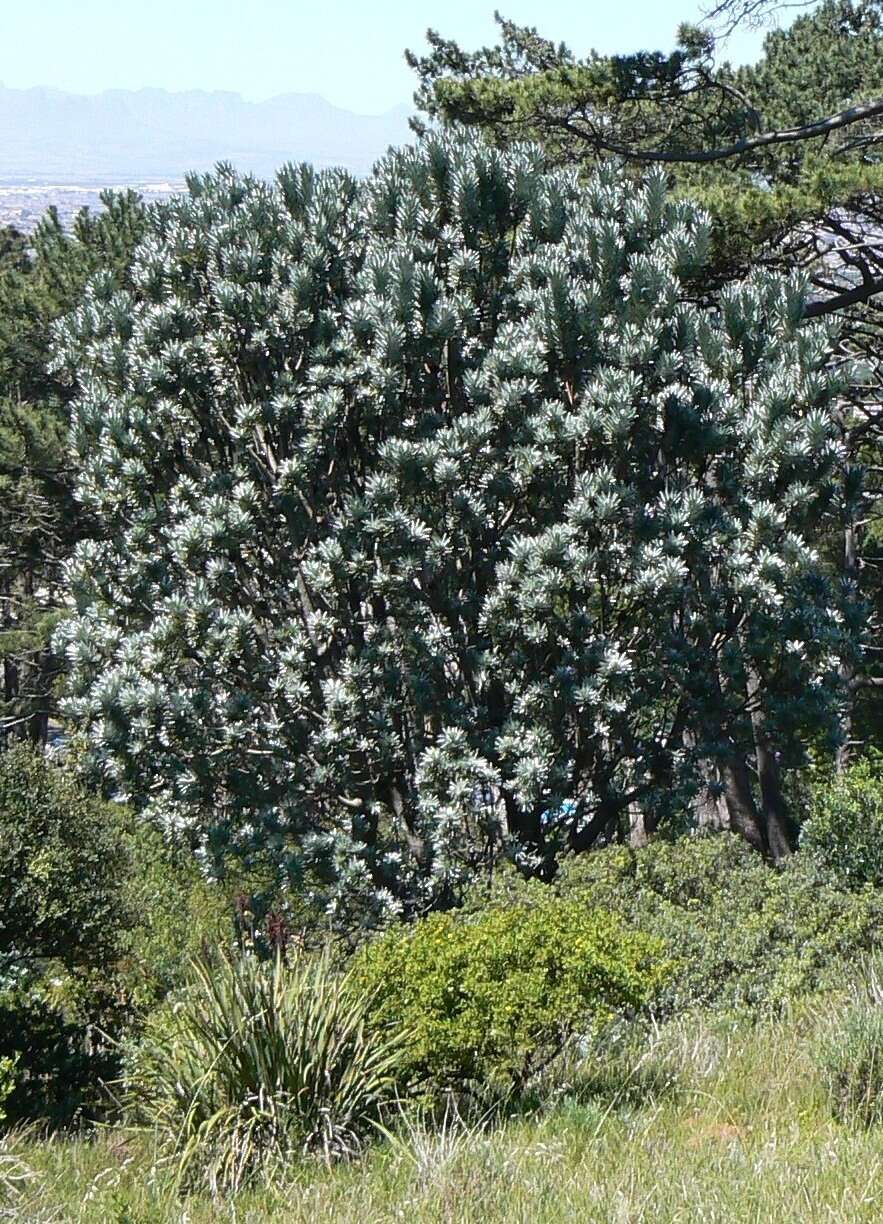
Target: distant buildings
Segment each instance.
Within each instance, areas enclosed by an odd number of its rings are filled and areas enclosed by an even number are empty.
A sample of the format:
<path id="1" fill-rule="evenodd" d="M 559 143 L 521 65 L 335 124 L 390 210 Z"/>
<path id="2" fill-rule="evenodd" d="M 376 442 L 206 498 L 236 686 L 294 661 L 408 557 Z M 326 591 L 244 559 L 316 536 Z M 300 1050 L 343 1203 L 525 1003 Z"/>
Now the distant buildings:
<path id="1" fill-rule="evenodd" d="M 30 233 L 51 204 L 56 207 L 63 225 L 68 228 L 77 212 L 86 205 L 93 210 L 101 210 L 100 194 L 107 189 L 119 190 L 134 189 L 148 201 L 166 199 L 185 188 L 182 181 L 90 185 L 60 184 L 54 185 L 0 182 L 0 227 L 12 225 L 24 233 Z"/>

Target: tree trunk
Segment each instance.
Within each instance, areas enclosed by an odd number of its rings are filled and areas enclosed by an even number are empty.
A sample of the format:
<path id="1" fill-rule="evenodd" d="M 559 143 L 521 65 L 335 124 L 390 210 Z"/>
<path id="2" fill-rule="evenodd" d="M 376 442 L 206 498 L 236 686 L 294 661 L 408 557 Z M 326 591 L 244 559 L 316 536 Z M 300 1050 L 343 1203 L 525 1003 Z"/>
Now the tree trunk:
<path id="1" fill-rule="evenodd" d="M 693 811 L 697 827 L 701 830 L 721 831 L 730 829 L 730 818 L 719 770 L 711 761 L 702 761 L 700 765 L 705 782 L 693 800 Z"/>
<path id="2" fill-rule="evenodd" d="M 650 834 L 644 811 L 635 803 L 629 805 L 628 813 L 629 827 L 628 844 L 634 849 L 642 848 L 649 844 Z"/>
<path id="3" fill-rule="evenodd" d="M 692 802 L 692 808 L 696 826 L 699 830 L 723 830 L 731 827 L 719 769 L 716 763 L 711 759 L 699 757 L 696 762 L 698 771 L 703 781 Z M 689 731 L 685 731 L 683 738 L 685 747 L 689 750 L 696 748 L 696 737 Z"/>
<path id="4" fill-rule="evenodd" d="M 765 839 L 774 862 L 781 863 L 791 854 L 796 844 L 796 829 L 783 793 L 778 765 L 773 747 L 766 732 L 765 720 L 756 699 L 762 688 L 759 674 L 749 667 L 747 687 L 752 706 L 751 721 L 754 739 L 756 764 L 761 796 L 761 816 L 765 831 Z"/>
<path id="5" fill-rule="evenodd" d="M 752 791 L 749 772 L 744 757 L 734 749 L 722 762 L 720 769 L 726 807 L 729 817 L 730 828 L 744 838 L 751 846 L 766 857 L 769 853 L 769 848 L 763 824 L 759 816 Z"/>
<path id="6" fill-rule="evenodd" d="M 720 678 L 715 669 L 713 676 L 718 703 L 717 712 L 709 709 L 703 735 L 707 743 L 719 745 L 723 751 L 716 763 L 708 763 L 709 772 L 705 772 L 706 767 L 703 762 L 703 777 L 708 778 L 717 774 L 723 792 L 720 800 L 712 807 L 713 795 L 707 791 L 696 798 L 705 819 L 715 821 L 717 827 L 726 827 L 744 838 L 752 847 L 765 856 L 769 855 L 769 847 L 763 823 L 758 812 L 753 793 L 751 779 L 745 757 L 717 719 L 726 706 Z"/>
<path id="7" fill-rule="evenodd" d="M 590 849 L 602 836 L 615 836 L 620 826 L 620 816 L 623 809 L 611 799 L 602 797 L 594 816 L 578 830 L 575 823 L 571 825 L 568 835 L 568 844 L 570 849 L 577 853 Z"/>
<path id="8" fill-rule="evenodd" d="M 762 804 L 762 815 L 766 831 L 766 837 L 773 860 L 778 864 L 784 861 L 795 849 L 797 832 L 782 790 L 780 775 L 774 753 L 764 735 L 761 731 L 756 736 L 756 757 Z"/>
<path id="9" fill-rule="evenodd" d="M 854 680 L 855 668 L 848 662 L 843 662 L 840 668 L 840 675 L 846 694 L 845 703 L 840 722 L 840 740 L 835 759 L 836 772 L 841 775 L 850 764 L 854 704 L 856 699 L 854 686 L 850 683 Z M 847 581 L 856 586 L 858 578 L 858 554 L 857 531 L 855 525 L 851 523 L 846 528 L 844 539 L 844 574 Z"/>

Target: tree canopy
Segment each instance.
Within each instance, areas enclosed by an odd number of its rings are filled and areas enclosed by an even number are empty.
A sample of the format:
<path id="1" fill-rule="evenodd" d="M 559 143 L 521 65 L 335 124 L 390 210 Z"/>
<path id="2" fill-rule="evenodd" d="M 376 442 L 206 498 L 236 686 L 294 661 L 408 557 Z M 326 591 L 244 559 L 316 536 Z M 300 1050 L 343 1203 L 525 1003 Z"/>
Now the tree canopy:
<path id="1" fill-rule="evenodd" d="M 867 300 L 883 288 L 877 197 L 881 183 L 878 149 L 883 111 L 883 41 L 880 0 L 828 0 L 784 30 L 769 32 L 758 64 L 736 69 L 718 59 L 714 34 L 707 28 L 681 25 L 674 51 L 578 57 L 568 48 L 499 16 L 500 44 L 469 53 L 430 29 L 428 56 L 407 55 L 421 82 L 414 100 L 431 119 L 480 127 L 498 142 L 536 138 L 553 161 L 586 163 L 612 154 L 633 165 L 664 164 L 682 189 L 707 206 L 715 219 L 717 269 L 741 271 L 761 258 L 792 268 L 798 260 L 819 290 L 810 315 Z M 720 6 L 744 19 L 757 4 Z M 838 300 L 850 291 L 852 302 Z"/>
<path id="2" fill-rule="evenodd" d="M 800 762 L 812 738 L 835 734 L 839 668 L 858 648 L 852 595 L 820 557 L 816 540 L 845 514 L 853 488 L 840 439 L 825 327 L 803 323 L 804 287 L 762 271 L 724 292 L 717 311 L 686 299 L 710 248 L 708 219 L 691 204 L 670 199 L 658 173 L 637 188 L 609 166 L 585 182 L 574 169 L 549 170 L 539 149 L 491 150 L 476 140 L 433 137 L 383 160 L 364 184 L 337 173 L 287 167 L 271 187 L 225 169 L 190 181 L 188 194 L 152 214 L 125 288 L 101 273 L 60 329 L 61 365 L 82 389 L 72 406 L 78 501 L 102 530 L 78 545 L 70 574 L 78 611 L 60 630 L 72 677 L 67 711 L 87 729 L 94 758 L 108 784 L 190 830 L 211 857 L 269 855 L 288 878 L 306 878 L 339 912 L 356 896 L 383 912 L 447 903 L 465 879 L 507 848 L 528 870 L 551 872 L 560 853 L 587 848 L 638 821 L 655 828 L 705 786 L 725 797 L 735 828 L 774 858 L 787 852 L 791 834 L 778 772 Z M 762 784 L 752 792 L 749 756 Z"/>
<path id="3" fill-rule="evenodd" d="M 700 204 L 711 216 L 711 250 L 700 281 L 684 290 L 707 303 L 759 266 L 808 278 L 804 318 L 832 317 L 836 322 L 830 358 L 833 367 L 852 372 L 838 394 L 844 445 L 865 473 L 865 491 L 842 538 L 832 537 L 827 546 L 874 612 L 872 624 L 879 624 L 883 595 L 879 579 L 881 344 L 880 310 L 883 303 L 883 220 L 880 149 L 883 94 L 883 9 L 878 0 L 827 0 L 817 5 L 780 5 L 771 0 L 724 0 L 711 8 L 704 27 L 681 26 L 675 51 L 578 57 L 569 49 L 499 16 L 500 44 L 469 53 L 430 30 L 427 56 L 407 56 L 420 77 L 415 102 L 432 121 L 475 128 L 500 146 L 526 137 L 539 141 L 550 163 L 576 164 L 586 172 L 600 161 L 618 159 L 637 180 L 654 164 L 664 169 L 673 191 Z M 785 8 L 799 10 L 789 27 L 769 31 L 759 62 L 736 70 L 721 58 L 715 31 L 725 33 L 744 21 L 761 21 Z M 878 693 L 883 681 L 871 655 L 862 674 L 847 677 L 858 699 L 858 717 L 845 712 L 840 765 L 848 759 L 850 740 L 865 741 L 879 730 Z"/>

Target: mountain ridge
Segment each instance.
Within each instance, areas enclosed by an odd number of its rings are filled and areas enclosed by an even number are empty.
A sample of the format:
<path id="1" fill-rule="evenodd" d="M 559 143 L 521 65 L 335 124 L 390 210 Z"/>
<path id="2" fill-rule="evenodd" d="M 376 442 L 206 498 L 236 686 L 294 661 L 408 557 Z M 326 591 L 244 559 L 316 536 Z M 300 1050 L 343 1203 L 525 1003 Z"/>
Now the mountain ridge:
<path id="1" fill-rule="evenodd" d="M 409 140 L 408 107 L 404 104 L 378 115 L 360 115 L 337 106 L 318 94 L 290 92 L 259 102 L 248 101 L 233 91 L 194 90 L 174 92 L 152 87 L 130 90 L 113 89 L 94 94 L 78 94 L 43 86 L 17 89 L 0 86 L 0 182 L 69 183 L 181 178 L 190 171 L 206 171 L 219 161 L 229 161 L 241 169 L 269 179 L 282 163 L 308 161 L 320 167 L 336 165 L 364 175 L 389 146 Z"/>

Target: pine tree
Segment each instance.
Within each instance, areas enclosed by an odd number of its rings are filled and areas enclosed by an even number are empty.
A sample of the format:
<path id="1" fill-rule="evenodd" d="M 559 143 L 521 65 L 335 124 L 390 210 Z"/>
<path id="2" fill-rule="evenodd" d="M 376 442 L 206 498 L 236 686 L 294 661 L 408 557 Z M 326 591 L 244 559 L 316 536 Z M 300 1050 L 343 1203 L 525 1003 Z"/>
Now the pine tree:
<path id="1" fill-rule="evenodd" d="M 217 866 L 231 853 L 269 857 L 284 876 L 309 881 L 342 919 L 352 905 L 381 914 L 450 903 L 463 882 L 507 850 L 529 870 L 551 873 L 558 856 L 681 814 L 712 771 L 732 808 L 734 824 L 765 853 L 785 854 L 789 836 L 777 771 L 799 765 L 810 739 L 828 733 L 837 708 L 837 668 L 854 647 L 848 596 L 830 577 L 814 543 L 846 497 L 823 325 L 801 326 L 803 287 L 762 273 L 725 293 L 719 314 L 684 301 L 684 280 L 696 276 L 710 244 L 707 217 L 669 197 L 659 175 L 637 189 L 609 167 L 585 184 L 574 171 L 545 169 L 538 149 L 490 150 L 475 141 L 432 137 L 381 162 L 367 181 L 287 167 L 273 187 L 220 168 L 152 217 L 125 290 L 100 275 L 62 328 L 63 364 L 82 389 L 72 409 L 80 507 L 102 530 L 77 548 L 70 574 L 78 611 L 59 634 L 71 669 L 68 713 L 84 726 L 106 783 L 190 833 Z M 757 795 L 746 782 L 748 754 L 766 762 Z"/>

